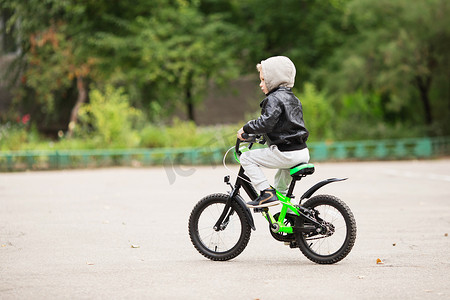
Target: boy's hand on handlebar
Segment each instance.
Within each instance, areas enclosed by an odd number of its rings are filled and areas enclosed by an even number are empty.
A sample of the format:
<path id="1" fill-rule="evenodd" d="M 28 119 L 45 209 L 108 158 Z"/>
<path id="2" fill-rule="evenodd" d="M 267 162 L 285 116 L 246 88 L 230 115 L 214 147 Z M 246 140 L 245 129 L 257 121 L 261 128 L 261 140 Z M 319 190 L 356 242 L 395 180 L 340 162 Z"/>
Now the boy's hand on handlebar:
<path id="1" fill-rule="evenodd" d="M 243 128 L 242 128 L 238 130 L 237 133 L 237 138 L 241 140 L 241 141 L 245 141 L 245 140 L 242 136 L 242 135 L 244 132 Z"/>

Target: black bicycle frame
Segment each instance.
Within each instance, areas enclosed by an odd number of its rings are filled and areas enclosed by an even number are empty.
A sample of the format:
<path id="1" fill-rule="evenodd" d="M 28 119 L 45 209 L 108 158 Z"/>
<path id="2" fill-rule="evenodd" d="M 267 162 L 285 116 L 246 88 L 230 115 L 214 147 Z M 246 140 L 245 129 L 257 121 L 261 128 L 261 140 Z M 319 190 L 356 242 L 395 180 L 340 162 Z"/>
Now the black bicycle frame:
<path id="1" fill-rule="evenodd" d="M 244 170 L 241 165 L 234 187 L 233 185 L 232 189 L 229 195 L 228 201 L 226 202 L 225 207 L 221 215 L 217 221 L 214 227 L 215 230 L 218 231 L 225 229 L 227 224 L 230 216 L 234 214 L 234 211 L 231 207 L 232 203 L 234 202 L 241 206 L 243 209 L 249 222 L 249 224 L 253 230 L 256 230 L 254 223 L 253 217 L 250 210 L 246 205 L 244 200 L 239 193 L 241 186 L 252 200 L 257 199 L 258 195 L 256 191 L 250 183 L 250 179 L 244 174 Z M 231 185 L 227 181 L 226 182 L 227 184 Z"/>

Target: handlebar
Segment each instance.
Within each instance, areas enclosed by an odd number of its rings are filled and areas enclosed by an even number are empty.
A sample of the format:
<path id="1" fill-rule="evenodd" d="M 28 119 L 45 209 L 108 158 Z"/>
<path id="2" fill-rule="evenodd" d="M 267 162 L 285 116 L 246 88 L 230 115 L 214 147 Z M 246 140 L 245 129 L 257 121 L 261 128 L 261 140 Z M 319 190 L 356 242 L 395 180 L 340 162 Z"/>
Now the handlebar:
<path id="1" fill-rule="evenodd" d="M 248 134 L 244 132 L 241 136 L 243 137 L 246 142 L 251 140 L 256 139 L 256 135 L 250 134 Z"/>
<path id="2" fill-rule="evenodd" d="M 249 147 L 247 148 L 251 149 L 254 143 L 258 141 L 256 140 L 261 136 L 253 134 L 248 134 L 244 132 L 241 136 L 245 139 L 243 141 L 238 138 L 237 137 L 235 148 L 236 153 L 240 156 L 242 153 L 239 149 L 240 143 L 242 142 L 246 142 L 250 143 Z M 264 143 L 263 141 L 262 143 Z"/>

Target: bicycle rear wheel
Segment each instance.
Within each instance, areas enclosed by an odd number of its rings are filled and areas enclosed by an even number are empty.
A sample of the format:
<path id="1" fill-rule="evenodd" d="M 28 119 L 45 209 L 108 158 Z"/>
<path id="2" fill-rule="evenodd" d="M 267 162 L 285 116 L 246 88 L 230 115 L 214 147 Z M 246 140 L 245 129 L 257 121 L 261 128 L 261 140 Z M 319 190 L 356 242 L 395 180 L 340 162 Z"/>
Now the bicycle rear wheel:
<path id="1" fill-rule="evenodd" d="M 237 203 L 233 202 L 228 217 L 223 221 L 221 230 L 217 231 L 213 228 L 222 213 L 228 200 L 229 196 L 225 194 L 212 194 L 201 199 L 193 209 L 189 219 L 189 232 L 190 238 L 194 246 L 200 254 L 212 260 L 219 261 L 223 261 L 231 259 L 239 255 L 245 248 L 250 238 L 251 229 L 243 208 Z"/>
<path id="2" fill-rule="evenodd" d="M 335 196 L 327 195 L 318 195 L 311 198 L 304 203 L 303 207 L 308 208 L 313 213 L 312 217 L 327 228 L 326 232 L 318 233 L 303 233 L 299 232 L 295 233 L 297 243 L 302 253 L 309 259 L 314 262 L 321 264 L 333 264 L 345 258 L 350 252 L 356 240 L 356 223 L 353 215 L 348 206 L 342 201 Z M 313 225 L 306 222 L 305 225 Z"/>

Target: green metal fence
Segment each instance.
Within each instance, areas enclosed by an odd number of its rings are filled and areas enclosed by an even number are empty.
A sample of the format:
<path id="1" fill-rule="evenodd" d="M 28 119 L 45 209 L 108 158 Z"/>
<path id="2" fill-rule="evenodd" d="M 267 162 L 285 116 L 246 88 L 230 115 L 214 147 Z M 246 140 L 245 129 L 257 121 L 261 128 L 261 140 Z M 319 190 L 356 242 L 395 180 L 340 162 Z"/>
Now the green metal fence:
<path id="1" fill-rule="evenodd" d="M 46 170 L 51 169 L 82 168 L 91 168 L 109 166 L 146 166 L 172 164 L 220 164 L 226 149 L 222 148 L 206 148 L 162 149 L 136 149 L 114 150 L 66 150 L 44 151 L 13 151 L 0 153 L 0 171 Z M 426 138 L 340 142 L 330 142 L 308 143 L 312 161 L 339 160 L 381 160 L 392 159 L 429 158 L 450 154 L 450 137 L 443 137 L 439 138 Z M 228 155 L 231 162 L 232 156 Z"/>
<path id="2" fill-rule="evenodd" d="M 311 156 L 315 161 L 328 160 L 358 159 L 362 160 L 367 159 L 394 159 L 417 158 L 428 158 L 438 154 L 436 148 L 433 144 L 434 140 L 430 138 L 421 138 L 419 139 L 409 139 L 387 140 L 356 141 L 348 142 L 316 143 L 309 145 Z M 449 139 L 447 138 L 446 142 L 449 143 Z"/>

